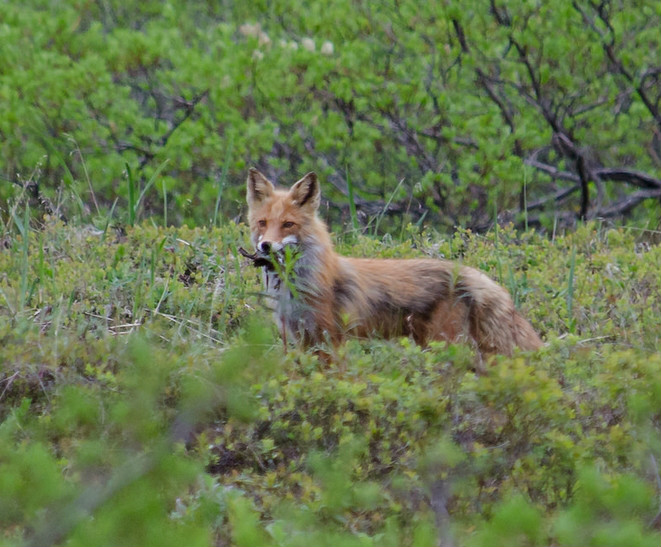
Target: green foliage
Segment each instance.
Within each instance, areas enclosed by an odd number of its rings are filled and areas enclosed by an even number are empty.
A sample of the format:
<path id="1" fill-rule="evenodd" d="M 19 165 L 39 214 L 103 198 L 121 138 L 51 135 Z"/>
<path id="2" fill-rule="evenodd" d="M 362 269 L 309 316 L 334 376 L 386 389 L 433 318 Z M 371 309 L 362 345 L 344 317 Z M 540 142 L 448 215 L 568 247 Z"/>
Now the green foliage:
<path id="1" fill-rule="evenodd" d="M 628 5 L 569 2 L 397 2 L 373 3 L 344 0 L 253 2 L 5 2 L 0 23 L 0 274 L 0 542 L 4 545 L 439 545 L 659 545 L 661 366 L 658 325 L 661 308 L 661 251 L 657 233 L 586 222 L 569 235 L 557 229 L 577 218 L 616 218 L 644 200 L 636 219 L 647 228 L 658 222 L 659 172 L 659 6 L 647 0 Z M 421 349 L 409 340 L 348 342 L 325 364 L 314 353 L 291 347 L 286 356 L 261 301 L 259 275 L 236 250 L 247 243 L 244 227 L 231 220 L 244 205 L 244 176 L 251 164 L 281 183 L 314 168 L 323 178 L 326 217 L 340 230 L 339 250 L 357 256 L 449 258 L 482 269 L 507 288 L 548 344 L 537 353 L 494 358 L 479 376 L 471 348 L 437 343 Z M 446 238 L 423 224 L 471 226 Z M 507 220 L 549 232 L 515 231 Z M 288 274 L 297 258 L 289 255 L 281 266 Z"/>
<path id="2" fill-rule="evenodd" d="M 474 545 L 491 545 L 495 546 L 518 545 L 543 545 L 547 544 L 542 539 L 544 532 L 542 524 L 542 515 L 521 496 L 516 496 L 501 503 L 496 509 L 492 518 L 474 538 Z"/>
<path id="3" fill-rule="evenodd" d="M 164 224 L 215 225 L 241 207 L 246 167 L 257 165 L 278 181 L 291 183 L 295 176 L 313 168 L 328 182 L 323 195 L 339 208 L 329 208 L 328 216 L 357 224 L 382 215 L 376 223 L 384 232 L 403 227 L 411 219 L 433 221 L 436 226 L 468 225 L 484 230 L 493 220 L 492 211 L 514 211 L 529 224 L 550 229 L 577 217 L 619 217 L 647 198 L 649 205 L 638 214 L 641 223 L 655 225 L 660 213 L 653 199 L 661 191 L 658 138 L 659 10 L 652 0 L 637 1 L 634 8 L 610 2 L 607 9 L 577 2 L 502 4 L 480 0 L 421 4 L 412 0 L 379 3 L 326 0 L 314 4 L 291 1 L 212 4 L 208 2 L 47 2 L 32 0 L 6 3 L 0 35 L 0 143 L 0 203 L 24 190 L 48 213 L 103 225 L 116 203 L 115 220 L 132 225 L 142 211 L 158 216 Z M 645 189 L 632 195 L 628 185 Z"/>
<path id="4" fill-rule="evenodd" d="M 440 540 L 462 545 L 659 544 L 659 530 L 649 526 L 658 512 L 661 388 L 658 328 L 661 249 L 630 230 L 587 225 L 572 234 L 549 239 L 503 227 L 482 237 L 463 230 L 448 238 L 408 226 L 399 241 L 363 237 L 352 232 L 344 250 L 358 255 L 446 257 L 479 267 L 507 286 L 548 343 L 538 353 L 493 359 L 484 375 L 476 375 L 471 348 L 435 343 L 423 349 L 408 340 L 347 342 L 330 365 L 295 347 L 284 356 L 274 327 L 255 320 L 269 314 L 260 303 L 259 272 L 238 257 L 237 246 L 244 242 L 244 227 L 230 224 L 214 229 L 158 228 L 144 224 L 120 232 L 73 228 L 48 218 L 39 231 L 30 227 L 30 211 L 16 212 L 0 239 L 8 252 L 0 254 L 0 525 L 6 545 L 112 544 L 323 545 L 436 545 Z"/>

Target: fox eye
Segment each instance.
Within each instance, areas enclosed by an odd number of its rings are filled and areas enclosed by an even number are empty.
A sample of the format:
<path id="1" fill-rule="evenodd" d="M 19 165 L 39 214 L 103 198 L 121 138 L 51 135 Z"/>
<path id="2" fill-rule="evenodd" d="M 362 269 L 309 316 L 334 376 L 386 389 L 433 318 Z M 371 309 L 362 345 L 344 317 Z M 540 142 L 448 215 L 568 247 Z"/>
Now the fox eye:
<path id="1" fill-rule="evenodd" d="M 294 222 L 288 221 L 284 221 L 282 225 L 282 228 L 286 229 L 291 228 L 294 226 Z"/>
<path id="2" fill-rule="evenodd" d="M 258 223 L 259 227 L 263 228 L 266 227 L 267 223 L 267 221 L 262 219 L 258 221 Z"/>

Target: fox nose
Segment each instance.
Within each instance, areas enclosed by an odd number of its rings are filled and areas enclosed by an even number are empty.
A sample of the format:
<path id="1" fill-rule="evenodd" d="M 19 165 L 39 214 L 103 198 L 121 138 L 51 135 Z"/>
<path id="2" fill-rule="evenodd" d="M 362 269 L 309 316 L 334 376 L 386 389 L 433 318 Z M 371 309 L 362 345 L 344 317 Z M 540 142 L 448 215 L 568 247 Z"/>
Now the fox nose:
<path id="1" fill-rule="evenodd" d="M 258 244 L 258 250 L 265 254 L 269 254 L 273 245 L 269 242 L 267 241 L 263 241 Z"/>

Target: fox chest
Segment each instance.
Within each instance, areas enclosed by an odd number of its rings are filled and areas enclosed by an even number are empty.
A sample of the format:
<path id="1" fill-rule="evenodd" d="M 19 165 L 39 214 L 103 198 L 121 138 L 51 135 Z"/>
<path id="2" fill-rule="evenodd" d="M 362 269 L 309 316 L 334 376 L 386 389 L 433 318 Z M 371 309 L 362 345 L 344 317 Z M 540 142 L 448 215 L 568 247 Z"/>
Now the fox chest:
<path id="1" fill-rule="evenodd" d="M 263 271 L 263 279 L 264 291 L 267 298 L 268 306 L 275 311 L 279 306 L 292 298 L 291 292 L 282 281 L 275 271 L 269 271 L 266 267 Z"/>
<path id="2" fill-rule="evenodd" d="M 295 336 L 305 327 L 306 318 L 305 307 L 303 303 L 293 295 L 291 288 L 279 277 L 275 271 L 270 271 L 264 268 L 263 277 L 264 290 L 268 307 L 272 310 L 275 321 L 281 331 L 286 330 L 290 335 Z"/>

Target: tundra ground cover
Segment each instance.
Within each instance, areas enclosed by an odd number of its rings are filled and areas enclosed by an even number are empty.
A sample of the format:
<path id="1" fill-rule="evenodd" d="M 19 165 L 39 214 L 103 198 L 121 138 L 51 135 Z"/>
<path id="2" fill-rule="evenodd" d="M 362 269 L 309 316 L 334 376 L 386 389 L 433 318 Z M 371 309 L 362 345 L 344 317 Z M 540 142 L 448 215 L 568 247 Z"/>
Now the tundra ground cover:
<path id="1" fill-rule="evenodd" d="M 243 226 L 230 223 L 214 229 L 161 228 L 145 224 L 123 231 L 74 228 L 48 218 L 37 229 L 17 212 L 3 230 L 0 260 L 0 521 L 4 545 L 88 544 L 347 545 L 512 545 L 657 545 L 659 540 L 659 478 L 661 398 L 661 361 L 658 320 L 661 310 L 661 251 L 652 234 L 588 223 L 571 234 L 551 238 L 501 228 L 482 236 L 461 230 L 449 238 L 409 226 L 399 239 L 340 235 L 340 251 L 358 255 L 447 257 L 482 269 L 506 286 L 548 344 L 538 353 L 495 359 L 485 375 L 475 375 L 470 347 L 435 344 L 423 350 L 407 340 L 350 342 L 341 349 L 339 363 L 323 364 L 311 353 L 293 348 L 285 355 L 259 299 L 259 275 L 236 251 L 247 240 Z"/>

